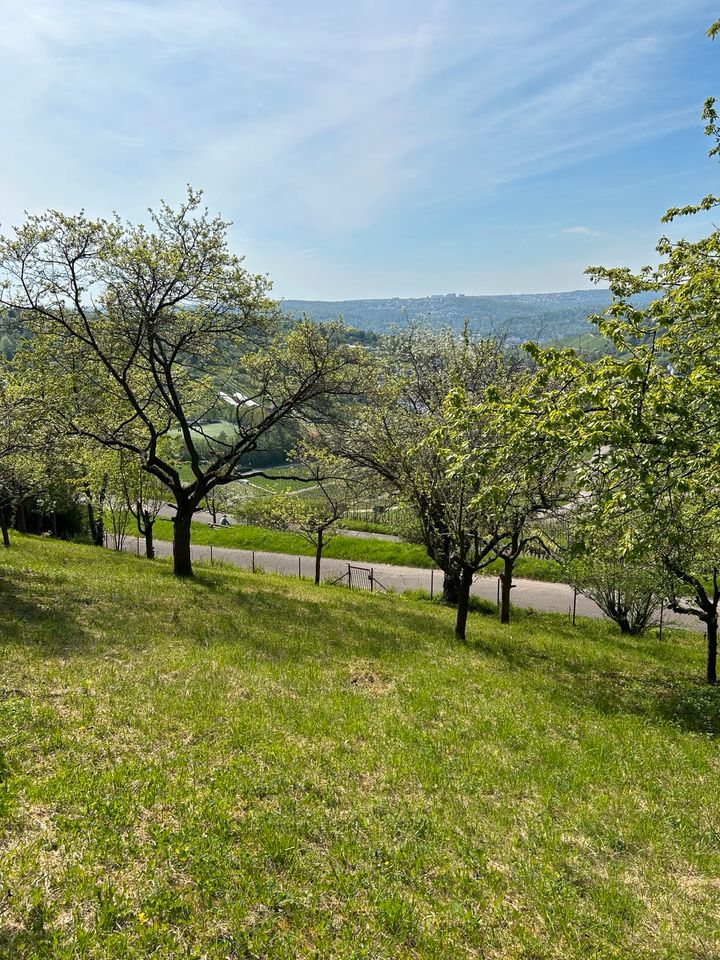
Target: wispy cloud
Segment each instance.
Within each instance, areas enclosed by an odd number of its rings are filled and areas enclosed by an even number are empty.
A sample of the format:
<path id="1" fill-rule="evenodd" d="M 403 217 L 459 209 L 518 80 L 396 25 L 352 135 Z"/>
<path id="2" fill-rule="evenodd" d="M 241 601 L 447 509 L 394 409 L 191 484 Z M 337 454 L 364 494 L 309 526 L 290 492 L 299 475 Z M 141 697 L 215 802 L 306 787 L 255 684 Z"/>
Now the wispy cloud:
<path id="1" fill-rule="evenodd" d="M 539 14 L 536 0 L 512 0 L 502 5 L 465 0 L 398 0 L 392 4 L 369 0 L 337 8 L 322 0 L 263 2 L 259 0 L 108 0 L 100 5 L 90 0 L 31 0 L 6 4 L 0 47 L 0 84 L 14 94 L 5 98 L 3 123 L 6 147 L 0 154 L 0 221 L 18 220 L 24 208 L 85 206 L 105 212 L 114 207 L 131 216 L 159 197 L 177 198 L 186 180 L 207 188 L 210 201 L 235 220 L 250 251 L 278 244 L 304 262 L 309 248 L 328 258 L 351 235 L 368 236 L 411 214 L 478 203 L 501 189 L 612 151 L 620 143 L 643 142 L 695 122 L 698 104 L 681 89 L 656 92 L 683 24 L 713 18 L 706 0 L 659 0 L 652 4 L 561 0 Z M 590 227 L 571 227 L 562 232 L 598 236 Z"/>
<path id="2" fill-rule="evenodd" d="M 563 228 L 559 233 L 596 237 L 601 236 L 601 232 L 585 226 L 580 225 L 571 227 Z"/>

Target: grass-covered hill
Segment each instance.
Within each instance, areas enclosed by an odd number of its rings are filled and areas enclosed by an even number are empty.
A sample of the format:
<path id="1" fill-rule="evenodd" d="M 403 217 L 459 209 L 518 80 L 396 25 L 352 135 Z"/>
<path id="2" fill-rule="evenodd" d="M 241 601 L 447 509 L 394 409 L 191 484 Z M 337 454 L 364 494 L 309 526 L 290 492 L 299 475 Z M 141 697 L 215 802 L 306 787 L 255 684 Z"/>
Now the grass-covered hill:
<path id="1" fill-rule="evenodd" d="M 0 956 L 11 958 L 437 958 L 713 958 L 720 940 L 719 693 L 698 683 L 704 658 L 699 639 L 676 634 L 666 641 L 627 640 L 600 622 L 571 627 L 566 619 L 524 615 L 508 628 L 477 614 L 465 646 L 451 640 L 452 612 L 429 602 L 363 594 L 217 567 L 200 567 L 195 581 L 174 581 L 168 564 L 32 538 L 21 538 L 0 557 L 2 668 L 0 683 Z"/>

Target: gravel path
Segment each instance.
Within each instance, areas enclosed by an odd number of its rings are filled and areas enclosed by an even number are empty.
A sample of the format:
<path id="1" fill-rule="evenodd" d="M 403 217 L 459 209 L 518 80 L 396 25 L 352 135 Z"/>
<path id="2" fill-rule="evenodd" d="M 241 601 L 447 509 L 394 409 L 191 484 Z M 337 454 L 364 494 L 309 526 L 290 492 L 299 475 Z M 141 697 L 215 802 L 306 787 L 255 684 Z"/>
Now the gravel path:
<path id="1" fill-rule="evenodd" d="M 399 593 L 420 589 L 436 594 L 442 590 L 442 571 L 383 564 L 370 565 L 335 559 L 323 559 L 321 564 L 322 580 L 330 581 L 342 578 L 347 584 L 349 572 L 354 586 L 369 590 L 371 570 L 375 590 L 391 590 Z M 192 544 L 192 562 L 223 562 L 246 569 L 297 577 L 314 578 L 314 558 L 310 557 Z M 575 597 L 573 589 L 567 584 L 546 582 L 519 578 L 514 581 L 512 596 L 513 605 L 521 608 L 572 615 L 573 605 L 577 616 L 602 619 L 604 615 L 594 602 L 579 594 Z M 496 602 L 498 598 L 498 578 L 494 576 L 477 576 L 470 591 L 475 596 Z M 696 618 L 678 615 L 665 610 L 664 623 L 668 626 L 678 626 L 704 634 L 704 627 Z M 143 555 L 144 542 L 133 537 L 125 540 L 124 551 Z M 156 555 L 166 557 L 172 555 L 172 545 L 169 541 L 155 540 Z"/>

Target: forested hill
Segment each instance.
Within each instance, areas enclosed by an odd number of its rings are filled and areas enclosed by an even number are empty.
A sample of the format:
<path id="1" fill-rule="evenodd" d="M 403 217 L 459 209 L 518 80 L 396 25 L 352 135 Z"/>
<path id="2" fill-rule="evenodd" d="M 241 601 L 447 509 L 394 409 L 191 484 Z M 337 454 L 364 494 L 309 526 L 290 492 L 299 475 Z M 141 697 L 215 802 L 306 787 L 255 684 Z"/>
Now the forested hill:
<path id="1" fill-rule="evenodd" d="M 611 300 L 608 290 L 593 289 L 558 293 L 476 296 L 452 294 L 418 298 L 397 298 L 333 301 L 283 300 L 282 308 L 296 317 L 304 313 L 318 320 L 328 320 L 342 316 L 347 324 L 358 329 L 381 333 L 408 320 L 424 320 L 436 327 L 449 327 L 459 331 L 467 318 L 473 330 L 479 333 L 500 333 L 519 340 L 533 339 L 552 340 L 589 332 L 587 316 L 602 312 Z"/>

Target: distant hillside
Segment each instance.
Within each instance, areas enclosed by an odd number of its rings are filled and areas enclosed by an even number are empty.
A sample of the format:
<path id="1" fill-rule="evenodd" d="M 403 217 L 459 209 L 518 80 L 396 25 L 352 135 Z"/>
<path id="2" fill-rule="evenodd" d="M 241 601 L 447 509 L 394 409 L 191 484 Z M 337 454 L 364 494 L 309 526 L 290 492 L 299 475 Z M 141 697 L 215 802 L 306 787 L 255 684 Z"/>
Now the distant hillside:
<path id="1" fill-rule="evenodd" d="M 305 313 L 319 321 L 342 317 L 349 326 L 375 332 L 384 332 L 409 320 L 424 320 L 434 326 L 461 329 L 466 319 L 470 321 L 471 328 L 478 333 L 501 333 L 518 340 L 555 340 L 589 332 L 587 316 L 602 312 L 611 300 L 608 290 L 593 289 L 558 293 L 488 296 L 473 296 L 458 294 L 441 295 L 422 298 L 401 298 L 331 301 L 283 300 L 282 308 L 295 316 Z"/>

